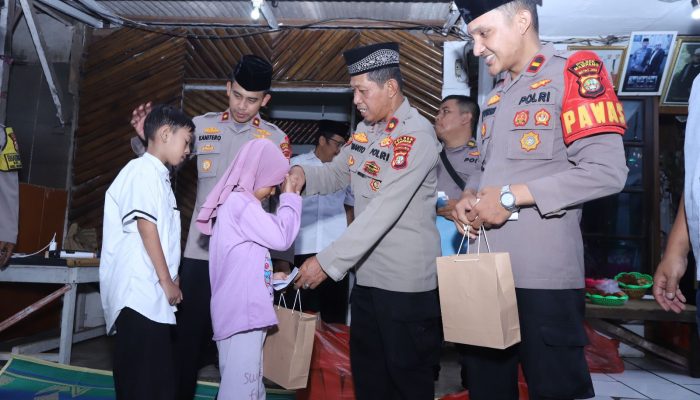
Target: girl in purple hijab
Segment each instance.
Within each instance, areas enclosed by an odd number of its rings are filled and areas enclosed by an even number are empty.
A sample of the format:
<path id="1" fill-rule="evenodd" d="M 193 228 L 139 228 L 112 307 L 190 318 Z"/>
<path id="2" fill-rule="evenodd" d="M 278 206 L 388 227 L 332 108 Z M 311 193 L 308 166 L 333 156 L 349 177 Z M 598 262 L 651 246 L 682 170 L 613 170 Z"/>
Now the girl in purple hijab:
<path id="1" fill-rule="evenodd" d="M 218 348 L 221 379 L 218 399 L 265 399 L 265 390 L 262 380 L 262 350 L 267 328 L 276 325 L 277 321 L 273 306 L 272 267 L 269 250 L 286 250 L 291 246 L 299 230 L 302 201 L 299 195 L 301 184 L 288 176 L 289 163 L 277 147 L 268 139 L 255 139 L 244 145 L 220 180 L 208 196 L 197 217 L 197 226 L 202 233 L 211 235 L 209 247 L 209 260 L 211 291 L 211 313 L 214 336 Z M 282 192 L 276 214 L 267 213 L 262 207 L 261 201 L 274 194 L 277 186 L 282 183 Z"/>

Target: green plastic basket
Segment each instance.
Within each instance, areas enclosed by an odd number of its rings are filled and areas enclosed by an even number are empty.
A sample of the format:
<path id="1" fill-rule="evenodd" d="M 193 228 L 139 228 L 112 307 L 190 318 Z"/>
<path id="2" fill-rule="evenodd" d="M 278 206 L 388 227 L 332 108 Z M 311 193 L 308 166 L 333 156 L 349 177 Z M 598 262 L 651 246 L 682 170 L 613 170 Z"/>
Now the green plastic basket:
<path id="1" fill-rule="evenodd" d="M 640 299 L 644 296 L 646 292 L 653 284 L 653 277 L 650 275 L 637 272 L 631 272 L 627 273 L 623 272 L 618 274 L 614 277 L 614 280 L 617 281 L 622 291 L 626 293 L 631 299 Z M 629 274 L 634 276 L 638 279 L 642 278 L 646 279 L 650 282 L 645 285 L 632 285 L 623 283 L 618 280 L 621 276 L 626 274 Z"/>
<path id="2" fill-rule="evenodd" d="M 622 297 L 614 296 L 604 296 L 593 294 L 586 293 L 586 296 L 590 299 L 591 303 L 600 305 L 609 306 L 621 306 L 625 304 L 630 297 L 626 294 Z"/>

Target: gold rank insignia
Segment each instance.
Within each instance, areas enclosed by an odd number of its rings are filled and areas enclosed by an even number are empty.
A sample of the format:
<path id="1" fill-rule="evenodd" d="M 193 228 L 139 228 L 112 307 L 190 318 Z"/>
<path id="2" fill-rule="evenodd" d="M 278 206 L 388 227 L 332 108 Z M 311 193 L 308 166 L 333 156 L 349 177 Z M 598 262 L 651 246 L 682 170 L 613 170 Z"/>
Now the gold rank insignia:
<path id="1" fill-rule="evenodd" d="M 205 145 L 201 146 L 199 152 L 202 153 L 206 153 L 211 152 L 215 150 L 215 146 L 211 144 L 203 144 Z"/>
<path id="2" fill-rule="evenodd" d="M 225 121 L 229 120 L 230 115 L 228 111 L 227 111 L 223 113 L 222 112 L 221 121 Z"/>
<path id="3" fill-rule="evenodd" d="M 368 143 L 368 138 L 366 134 L 367 133 L 359 132 L 361 133 L 357 133 L 353 134 L 353 140 L 358 142 L 361 143 Z"/>
<path id="4" fill-rule="evenodd" d="M 214 127 L 208 127 L 204 129 L 204 133 L 209 134 L 213 134 L 220 133 L 220 131 L 218 128 Z"/>
<path id="5" fill-rule="evenodd" d="M 472 139 L 470 139 L 467 144 L 468 147 L 476 147 L 476 141 Z"/>
<path id="6" fill-rule="evenodd" d="M 532 73 L 537 73 L 545 61 L 545 57 L 542 55 L 536 55 L 532 60 L 527 69 L 527 72 Z"/>
<path id="7" fill-rule="evenodd" d="M 545 86 L 551 82 L 551 80 L 549 79 L 544 79 L 539 81 L 538 81 L 530 85 L 530 88 L 534 90 Z"/>
<path id="8" fill-rule="evenodd" d="M 386 137 L 380 141 L 380 147 L 387 147 L 392 145 L 393 141 L 391 137 L 388 136 Z"/>
<path id="9" fill-rule="evenodd" d="M 494 95 L 490 98 L 489 99 L 487 103 L 487 106 L 491 106 L 498 103 L 500 100 L 500 95 L 496 94 L 497 95 Z"/>
<path id="10" fill-rule="evenodd" d="M 375 192 L 379 190 L 381 181 L 375 179 L 371 179 L 369 183 L 370 189 Z"/>
<path id="11" fill-rule="evenodd" d="M 544 108 L 537 111 L 534 118 L 535 120 L 535 125 L 539 125 L 548 126 L 551 116 L 549 112 L 545 109 Z"/>
<path id="12" fill-rule="evenodd" d="M 258 128 L 256 130 L 255 138 L 261 139 L 262 138 L 266 138 L 272 134 L 266 130 Z"/>
<path id="13" fill-rule="evenodd" d="M 529 119 L 529 112 L 524 110 L 523 110 L 516 112 L 513 121 L 514 126 L 519 127 L 526 125 Z"/>
<path id="14" fill-rule="evenodd" d="M 347 162 L 348 166 L 353 166 L 355 163 L 354 157 L 351 154 L 348 158 Z"/>
<path id="15" fill-rule="evenodd" d="M 534 132 L 530 131 L 530 132 L 523 134 L 520 140 L 521 148 L 528 152 L 534 150 L 538 147 L 540 143 L 540 139 L 538 134 Z"/>
<path id="16" fill-rule="evenodd" d="M 261 126 L 260 125 L 260 119 L 256 117 L 252 120 L 252 124 L 257 127 Z"/>
<path id="17" fill-rule="evenodd" d="M 207 172 L 211 169 L 212 165 L 212 161 L 208 159 L 204 159 L 206 160 L 203 160 L 201 166 L 202 166 L 202 170 L 203 172 Z"/>
<path id="18" fill-rule="evenodd" d="M 476 157 L 480 155 L 480 151 L 476 150 L 477 151 L 468 152 L 469 156 Z"/>
<path id="19" fill-rule="evenodd" d="M 396 117 L 392 117 L 389 121 L 385 129 L 385 132 L 390 133 L 395 129 L 399 122 L 399 121 Z"/>
<path id="20" fill-rule="evenodd" d="M 482 138 L 485 137 L 486 133 L 486 128 L 487 130 L 486 123 L 483 123 L 481 129 L 481 134 Z"/>

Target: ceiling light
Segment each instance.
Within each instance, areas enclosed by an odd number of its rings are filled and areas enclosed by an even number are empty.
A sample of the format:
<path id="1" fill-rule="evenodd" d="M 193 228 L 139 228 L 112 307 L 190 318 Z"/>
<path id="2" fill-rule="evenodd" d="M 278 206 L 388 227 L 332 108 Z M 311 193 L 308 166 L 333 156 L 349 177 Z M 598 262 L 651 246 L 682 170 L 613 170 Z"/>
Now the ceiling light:
<path id="1" fill-rule="evenodd" d="M 258 20 L 260 17 L 260 12 L 258 8 L 256 7 L 254 7 L 250 15 L 253 20 Z"/>
<path id="2" fill-rule="evenodd" d="M 692 9 L 691 16 L 692 18 L 697 20 L 700 19 L 700 5 L 698 1 L 699 0 L 691 0 Z"/>

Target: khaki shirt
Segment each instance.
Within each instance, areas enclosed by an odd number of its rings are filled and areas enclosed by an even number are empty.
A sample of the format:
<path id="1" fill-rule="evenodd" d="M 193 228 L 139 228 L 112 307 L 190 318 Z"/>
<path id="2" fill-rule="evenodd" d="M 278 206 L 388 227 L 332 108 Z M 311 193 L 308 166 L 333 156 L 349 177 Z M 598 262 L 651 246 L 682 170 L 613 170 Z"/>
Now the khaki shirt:
<path id="1" fill-rule="evenodd" d="M 440 147 L 431 124 L 405 100 L 388 122 L 371 125 L 360 122 L 352 138 L 332 161 L 321 166 L 303 166 L 307 178 L 306 195 L 331 193 L 350 185 L 355 196 L 355 220 L 340 237 L 328 247 L 316 255 L 324 270 L 333 280 L 341 280 L 350 268 L 356 267 L 358 285 L 403 292 L 421 292 L 436 289 L 436 259 L 440 254 L 439 236 L 435 224 L 436 187 L 437 183 L 436 170 Z"/>
<path id="2" fill-rule="evenodd" d="M 507 184 L 526 184 L 535 199 L 535 206 L 521 208 L 518 221 L 508 221 L 500 227 L 488 230 L 487 235 L 491 252 L 509 252 L 517 288 L 547 289 L 568 289 L 584 287 L 583 242 L 579 225 L 583 203 L 618 192 L 624 187 L 627 171 L 621 134 L 624 130 L 624 114 L 603 68 L 598 81 L 589 86 L 591 90 L 601 90 L 595 83 L 603 82 L 604 93 L 591 94 L 587 97 L 570 95 L 573 89 L 579 90 L 575 76 L 570 76 L 567 56 L 555 54 L 552 44 L 544 46 L 523 73 L 514 80 L 508 75 L 503 84 L 492 91 L 483 106 L 477 136 L 483 171 L 479 188 L 494 186 L 499 188 Z M 572 110 L 570 106 L 573 102 L 578 106 Z"/>
<path id="3" fill-rule="evenodd" d="M 481 175 L 481 165 L 479 161 L 479 152 L 475 141 L 471 140 L 465 145 L 452 148 L 444 147 L 447 158 L 457 174 L 466 184 L 465 189 L 477 190 Z M 444 192 L 450 200 L 459 200 L 461 196 L 462 190 L 452 178 L 440 158 L 437 168 L 438 190 Z"/>
<path id="4" fill-rule="evenodd" d="M 16 243 L 17 239 L 18 229 L 19 197 L 18 171 L 0 171 L 0 242 L 5 242 Z M 0 151 L 5 147 L 7 140 L 7 136 L 4 131 L 0 128 Z"/>
<path id="5" fill-rule="evenodd" d="M 196 200 L 189 228 L 184 257 L 202 260 L 208 260 L 208 254 L 209 236 L 201 233 L 196 226 L 196 216 L 202 204 L 219 179 L 221 174 L 226 170 L 242 146 L 250 140 L 258 138 L 267 138 L 279 146 L 285 157 L 290 158 L 292 151 L 287 135 L 275 125 L 261 119 L 259 114 L 246 123 L 238 123 L 231 117 L 229 111 L 223 112 L 213 112 L 192 118 L 195 125 L 194 140 L 194 150 L 193 154 L 197 156 L 197 169 L 198 175 Z M 292 263 L 294 257 L 293 247 L 285 252 L 271 251 L 272 258 L 285 260 Z M 141 155 L 146 151 L 139 138 L 135 137 L 131 141 L 132 148 L 136 154 Z M 269 209 L 269 205 L 266 201 L 263 205 L 265 209 Z"/>

